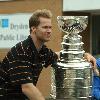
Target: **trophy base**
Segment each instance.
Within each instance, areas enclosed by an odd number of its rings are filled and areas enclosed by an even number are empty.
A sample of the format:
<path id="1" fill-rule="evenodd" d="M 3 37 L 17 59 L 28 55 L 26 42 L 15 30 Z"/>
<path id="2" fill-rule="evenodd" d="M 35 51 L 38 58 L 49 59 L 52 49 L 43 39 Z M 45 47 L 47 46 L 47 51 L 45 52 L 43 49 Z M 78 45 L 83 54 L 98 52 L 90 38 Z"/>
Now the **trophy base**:
<path id="1" fill-rule="evenodd" d="M 92 98 L 90 97 L 88 98 L 62 98 L 58 99 L 48 98 L 45 100 L 92 100 Z"/>

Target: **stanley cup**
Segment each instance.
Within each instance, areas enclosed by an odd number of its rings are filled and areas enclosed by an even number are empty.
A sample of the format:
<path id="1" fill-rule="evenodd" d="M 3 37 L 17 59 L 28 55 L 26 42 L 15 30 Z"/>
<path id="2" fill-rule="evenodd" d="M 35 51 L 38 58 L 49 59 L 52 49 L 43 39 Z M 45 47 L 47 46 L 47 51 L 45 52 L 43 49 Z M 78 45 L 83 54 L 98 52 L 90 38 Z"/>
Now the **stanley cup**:
<path id="1" fill-rule="evenodd" d="M 58 25 L 61 31 L 65 33 L 64 37 L 63 35 L 63 40 L 61 44 L 62 48 L 62 49 L 60 52 L 60 58 L 57 62 L 57 63 L 53 65 L 51 76 L 51 92 L 50 96 L 51 100 L 90 100 L 91 98 L 91 91 L 92 75 L 92 71 L 90 63 L 83 59 L 84 52 L 83 47 L 82 36 L 78 35 L 80 34 L 77 34 L 85 30 L 87 26 L 88 22 L 88 16 L 59 16 L 57 17 Z"/>

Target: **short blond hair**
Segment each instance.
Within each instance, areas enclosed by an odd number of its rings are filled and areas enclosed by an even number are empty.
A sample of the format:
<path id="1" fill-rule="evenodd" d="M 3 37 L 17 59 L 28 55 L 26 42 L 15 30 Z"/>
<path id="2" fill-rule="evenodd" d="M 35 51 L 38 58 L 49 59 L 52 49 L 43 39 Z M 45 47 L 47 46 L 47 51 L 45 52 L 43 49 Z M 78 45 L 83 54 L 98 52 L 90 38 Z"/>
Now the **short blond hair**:
<path id="1" fill-rule="evenodd" d="M 36 10 L 30 18 L 29 21 L 29 26 L 30 30 L 32 26 L 38 27 L 37 26 L 39 25 L 40 21 L 39 22 L 39 17 L 42 17 L 51 19 L 52 15 L 51 11 L 46 9 L 41 9 L 43 10 Z"/>

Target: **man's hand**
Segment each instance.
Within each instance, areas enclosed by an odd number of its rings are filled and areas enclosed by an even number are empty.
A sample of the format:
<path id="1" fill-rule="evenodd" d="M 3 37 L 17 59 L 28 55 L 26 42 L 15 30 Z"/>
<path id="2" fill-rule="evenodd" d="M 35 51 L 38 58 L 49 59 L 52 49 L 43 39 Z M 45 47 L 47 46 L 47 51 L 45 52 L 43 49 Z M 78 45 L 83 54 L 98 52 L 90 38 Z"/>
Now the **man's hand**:
<path id="1" fill-rule="evenodd" d="M 96 60 L 91 54 L 87 53 L 84 54 L 84 60 L 85 58 L 88 62 L 92 63 L 94 69 L 96 66 Z"/>
<path id="2" fill-rule="evenodd" d="M 22 84 L 21 87 L 22 87 L 22 91 L 29 99 L 30 100 L 45 100 L 41 93 L 40 92 L 33 84 L 34 83 L 25 83 L 27 84 Z"/>
<path id="3" fill-rule="evenodd" d="M 84 54 L 84 60 L 85 58 L 88 62 L 92 63 L 93 67 L 92 65 L 92 68 L 95 74 L 97 74 L 97 76 L 100 76 L 100 74 L 97 68 L 96 64 L 96 60 L 91 54 L 87 53 Z"/>

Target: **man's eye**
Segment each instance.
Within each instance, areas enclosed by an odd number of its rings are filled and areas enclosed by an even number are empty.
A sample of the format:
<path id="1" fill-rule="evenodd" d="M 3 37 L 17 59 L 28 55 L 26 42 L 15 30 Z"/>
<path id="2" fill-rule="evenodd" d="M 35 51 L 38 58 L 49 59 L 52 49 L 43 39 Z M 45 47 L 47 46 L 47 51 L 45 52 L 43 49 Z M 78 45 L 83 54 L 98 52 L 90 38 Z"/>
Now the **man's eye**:
<path id="1" fill-rule="evenodd" d="M 51 29 L 53 27 L 49 26 L 45 26 L 42 28 L 49 29 L 47 28 Z"/>
<path id="2" fill-rule="evenodd" d="M 49 26 L 44 26 L 45 29 L 49 28 L 47 27 Z"/>

